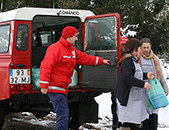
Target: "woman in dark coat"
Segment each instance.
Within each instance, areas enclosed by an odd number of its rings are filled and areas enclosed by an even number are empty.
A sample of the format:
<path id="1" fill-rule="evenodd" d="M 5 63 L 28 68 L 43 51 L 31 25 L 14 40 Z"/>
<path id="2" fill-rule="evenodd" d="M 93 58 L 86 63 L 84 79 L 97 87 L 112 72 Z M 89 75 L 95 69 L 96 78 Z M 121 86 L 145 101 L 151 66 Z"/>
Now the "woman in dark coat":
<path id="1" fill-rule="evenodd" d="M 126 42 L 125 49 L 125 54 L 122 58 L 118 63 L 120 66 L 119 74 L 116 88 L 117 106 L 117 110 L 119 121 L 123 123 L 122 124 L 120 128 L 120 130 L 136 130 L 140 127 L 142 122 L 147 118 L 147 114 L 146 107 L 143 103 L 142 92 L 143 92 L 143 88 L 146 88 L 148 90 L 152 89 L 151 88 L 150 84 L 147 82 L 143 81 L 145 78 L 152 79 L 154 78 L 153 73 L 143 73 L 142 69 L 139 63 L 139 57 L 141 50 L 140 45 L 141 47 L 141 44 L 139 40 L 135 38 L 131 38 Z"/>

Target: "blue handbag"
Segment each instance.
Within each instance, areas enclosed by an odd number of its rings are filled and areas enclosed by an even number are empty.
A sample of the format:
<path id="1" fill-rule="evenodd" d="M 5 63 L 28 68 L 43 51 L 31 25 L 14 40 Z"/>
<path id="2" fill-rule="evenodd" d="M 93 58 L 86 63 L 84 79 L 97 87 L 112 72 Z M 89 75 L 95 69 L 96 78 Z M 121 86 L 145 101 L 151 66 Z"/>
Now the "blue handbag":
<path id="1" fill-rule="evenodd" d="M 149 108 L 154 110 L 157 109 L 165 107 L 169 104 L 168 100 L 165 93 L 164 92 L 164 91 L 160 83 L 157 79 L 157 78 L 152 79 L 154 80 L 150 80 L 151 90 L 148 91 L 148 98 L 149 96 L 148 102 L 148 106 Z"/>

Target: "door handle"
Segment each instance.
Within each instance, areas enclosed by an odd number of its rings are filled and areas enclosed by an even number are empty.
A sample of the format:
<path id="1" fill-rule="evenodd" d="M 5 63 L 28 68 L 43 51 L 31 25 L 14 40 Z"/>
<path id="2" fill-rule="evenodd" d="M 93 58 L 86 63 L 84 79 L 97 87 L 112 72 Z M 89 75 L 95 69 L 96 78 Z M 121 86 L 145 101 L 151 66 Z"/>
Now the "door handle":
<path id="1" fill-rule="evenodd" d="M 23 64 L 17 64 L 16 66 L 20 68 L 25 67 L 25 65 Z"/>
<path id="2" fill-rule="evenodd" d="M 117 56 L 113 57 L 112 55 L 110 58 L 110 62 L 111 66 L 114 65 L 116 65 L 117 61 Z"/>
<path id="3" fill-rule="evenodd" d="M 79 83 L 83 84 L 81 85 L 88 86 L 89 84 L 89 82 L 83 81 Z"/>

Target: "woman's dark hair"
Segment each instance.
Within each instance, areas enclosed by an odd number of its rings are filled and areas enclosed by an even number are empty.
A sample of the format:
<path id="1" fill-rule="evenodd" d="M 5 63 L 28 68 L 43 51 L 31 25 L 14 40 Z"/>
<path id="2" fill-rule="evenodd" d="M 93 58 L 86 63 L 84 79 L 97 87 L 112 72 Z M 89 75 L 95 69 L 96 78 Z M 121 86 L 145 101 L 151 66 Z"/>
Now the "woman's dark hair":
<path id="1" fill-rule="evenodd" d="M 151 40 L 148 38 L 144 38 L 140 41 L 142 46 L 143 43 L 150 43 L 151 45 Z"/>
<path id="2" fill-rule="evenodd" d="M 134 48 L 137 52 L 137 49 L 141 46 L 141 42 L 136 38 L 132 38 L 128 40 L 125 45 L 125 53 L 132 53 L 130 52 L 134 51 Z"/>

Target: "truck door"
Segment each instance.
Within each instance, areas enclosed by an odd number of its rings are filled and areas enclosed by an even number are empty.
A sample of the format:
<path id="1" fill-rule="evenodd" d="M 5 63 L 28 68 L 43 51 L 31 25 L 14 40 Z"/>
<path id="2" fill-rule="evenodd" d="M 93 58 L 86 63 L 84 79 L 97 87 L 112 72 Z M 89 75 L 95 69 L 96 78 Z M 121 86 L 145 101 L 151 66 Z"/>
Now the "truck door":
<path id="1" fill-rule="evenodd" d="M 26 94 L 30 93 L 31 79 L 30 80 L 31 66 L 31 61 L 30 59 L 31 55 L 30 51 L 31 47 L 31 26 L 31 22 L 29 21 L 15 21 L 14 26 L 15 26 L 14 33 L 14 38 L 12 52 L 12 63 L 14 64 L 12 68 L 10 68 L 9 73 L 10 79 L 9 80 L 10 85 L 16 86 L 17 90 L 13 91 L 15 92 L 14 94 L 22 93 Z"/>
<path id="2" fill-rule="evenodd" d="M 8 85 L 9 86 L 8 77 L 9 73 L 8 75 L 8 68 L 9 64 L 11 61 L 9 50 L 10 46 L 10 29 L 11 31 L 10 26 L 11 28 L 10 23 L 11 22 L 7 22 L 5 23 L 0 23 L 0 83 L 1 81 L 0 88 L 0 100 L 3 100 L 9 98 L 9 89 Z M 0 106 L 1 108 L 1 104 Z"/>
<path id="3" fill-rule="evenodd" d="M 120 21 L 120 17 L 118 13 L 114 13 L 112 14 L 100 15 L 87 17 L 84 24 L 83 31 L 84 37 L 83 35 L 84 43 L 84 50 L 87 54 L 95 56 L 102 57 L 105 59 L 109 59 L 111 61 L 111 65 L 110 66 L 106 65 L 98 66 L 83 66 L 82 69 L 82 80 L 81 85 L 82 83 L 82 88 L 94 89 L 98 89 L 104 91 L 112 91 L 115 89 L 117 77 L 117 73 L 118 67 L 116 66 L 116 62 L 120 57 L 121 54 L 120 49 Z"/>

